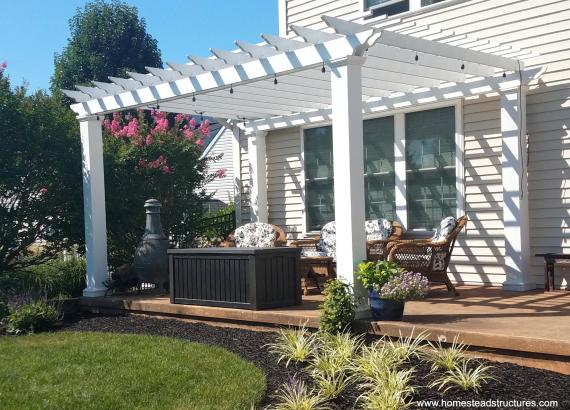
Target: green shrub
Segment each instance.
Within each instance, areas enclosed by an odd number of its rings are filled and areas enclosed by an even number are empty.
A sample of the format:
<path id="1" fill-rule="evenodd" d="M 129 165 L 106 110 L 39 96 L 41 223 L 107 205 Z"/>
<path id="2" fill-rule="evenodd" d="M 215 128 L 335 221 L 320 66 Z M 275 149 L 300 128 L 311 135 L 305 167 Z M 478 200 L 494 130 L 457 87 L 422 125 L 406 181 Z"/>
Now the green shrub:
<path id="1" fill-rule="evenodd" d="M 321 306 L 320 325 L 320 330 L 327 333 L 336 333 L 346 331 L 350 328 L 355 316 L 356 305 L 354 296 L 351 285 L 337 279 L 326 282 L 324 290 L 324 301 Z"/>
<path id="2" fill-rule="evenodd" d="M 0 289 L 8 293 L 15 294 L 30 293 L 34 295 L 48 298 L 63 297 L 80 297 L 85 286 L 86 264 L 83 259 L 78 259 L 74 261 L 69 261 L 57 260 L 38 265 L 22 270 L 11 271 L 0 273 Z"/>
<path id="3" fill-rule="evenodd" d="M 25 304 L 19 306 L 9 315 L 7 325 L 8 332 L 16 334 L 25 333 L 33 333 L 39 331 L 46 330 L 54 326 L 59 319 L 59 313 L 57 308 L 51 304 L 43 300 L 37 300 L 32 302 Z"/>
<path id="4" fill-rule="evenodd" d="M 2 323 L 6 317 L 7 318 L 10 314 L 10 310 L 8 305 L 6 301 L 0 299 L 0 323 Z"/>

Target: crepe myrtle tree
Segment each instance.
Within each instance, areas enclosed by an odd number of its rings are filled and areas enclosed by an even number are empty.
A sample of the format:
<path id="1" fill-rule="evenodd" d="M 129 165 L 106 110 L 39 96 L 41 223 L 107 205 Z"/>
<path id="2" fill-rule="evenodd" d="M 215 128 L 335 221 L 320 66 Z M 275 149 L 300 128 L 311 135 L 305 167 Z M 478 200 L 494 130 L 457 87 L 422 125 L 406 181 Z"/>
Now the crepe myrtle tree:
<path id="1" fill-rule="evenodd" d="M 205 139 L 211 131 L 208 119 L 200 122 L 188 115 L 168 115 L 162 111 L 140 111 L 123 114 L 116 113 L 103 121 L 104 134 L 105 174 L 109 260 L 111 267 L 132 261 L 134 250 L 144 231 L 144 201 L 150 198 L 157 198 L 162 204 L 162 221 L 165 232 L 175 237 L 182 236 L 191 231 L 203 214 L 203 203 L 210 198 L 203 187 L 212 180 L 225 177 L 225 171 L 211 166 L 222 156 L 207 156 L 201 159 Z"/>

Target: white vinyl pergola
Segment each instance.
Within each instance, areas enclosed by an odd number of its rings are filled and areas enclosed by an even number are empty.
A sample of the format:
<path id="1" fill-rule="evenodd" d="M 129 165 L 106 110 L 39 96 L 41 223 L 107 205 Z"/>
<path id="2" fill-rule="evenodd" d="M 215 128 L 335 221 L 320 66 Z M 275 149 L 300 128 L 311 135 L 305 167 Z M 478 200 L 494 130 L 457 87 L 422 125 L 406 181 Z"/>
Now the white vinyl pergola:
<path id="1" fill-rule="evenodd" d="M 107 253 L 101 120 L 105 114 L 135 108 L 155 108 L 166 112 L 210 115 L 240 128 L 247 134 L 252 186 L 251 199 L 253 220 L 268 221 L 264 138 L 270 130 L 332 120 L 335 185 L 334 189 L 337 238 L 337 269 L 339 276 L 353 282 L 354 264 L 365 259 L 363 160 L 363 114 L 434 102 L 459 99 L 489 93 L 501 93 L 502 166 L 507 270 L 507 288 L 523 290 L 526 282 L 524 267 L 528 258 L 528 224 L 527 195 L 520 195 L 520 186 L 526 187 L 526 176 L 524 171 L 525 91 L 527 84 L 541 75 L 542 69 L 525 69 L 522 59 L 532 53 L 437 31 L 427 39 L 413 35 L 426 29 L 403 24 L 372 27 L 323 15 L 328 30 L 317 30 L 296 26 L 290 27 L 297 37 L 286 38 L 263 34 L 264 43 L 254 44 L 237 41 L 238 50 L 226 51 L 212 48 L 212 57 L 189 56 L 189 64 L 168 63 L 169 69 L 147 67 L 148 73 L 129 73 L 130 78 L 110 77 L 111 83 L 93 82 L 93 87 L 77 86 L 77 90 L 62 90 L 78 102 L 70 107 L 78 114 L 82 141 L 87 271 L 88 281 L 84 296 L 101 296 L 105 290 L 102 284 L 107 277 Z"/>

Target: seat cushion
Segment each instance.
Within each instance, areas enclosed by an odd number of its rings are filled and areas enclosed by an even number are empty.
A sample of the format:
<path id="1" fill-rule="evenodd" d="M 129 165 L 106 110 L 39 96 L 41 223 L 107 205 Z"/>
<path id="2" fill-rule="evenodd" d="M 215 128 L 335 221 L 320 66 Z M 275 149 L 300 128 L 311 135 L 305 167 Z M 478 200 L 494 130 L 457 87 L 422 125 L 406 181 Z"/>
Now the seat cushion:
<path id="1" fill-rule="evenodd" d="M 329 256 L 324 252 L 311 250 L 303 249 L 301 251 L 301 257 L 325 257 Z"/>
<path id="2" fill-rule="evenodd" d="M 236 229 L 234 234 L 236 247 L 249 247 L 260 248 L 273 247 L 278 235 L 276 229 L 270 224 L 259 222 L 255 222 L 246 224 Z"/>
<path id="3" fill-rule="evenodd" d="M 324 225 L 321 231 L 321 237 L 318 246 L 318 251 L 326 254 L 326 256 L 330 256 L 336 259 L 336 227 L 335 220 Z"/>
<path id="4" fill-rule="evenodd" d="M 391 222 L 383 218 L 371 220 L 365 222 L 366 239 L 367 241 L 374 240 L 387 240 L 391 235 L 393 230 Z"/>
<path id="5" fill-rule="evenodd" d="M 440 222 L 440 226 L 436 230 L 431 240 L 433 242 L 442 242 L 446 241 L 457 225 L 457 221 L 454 217 L 450 216 L 445 218 Z"/>

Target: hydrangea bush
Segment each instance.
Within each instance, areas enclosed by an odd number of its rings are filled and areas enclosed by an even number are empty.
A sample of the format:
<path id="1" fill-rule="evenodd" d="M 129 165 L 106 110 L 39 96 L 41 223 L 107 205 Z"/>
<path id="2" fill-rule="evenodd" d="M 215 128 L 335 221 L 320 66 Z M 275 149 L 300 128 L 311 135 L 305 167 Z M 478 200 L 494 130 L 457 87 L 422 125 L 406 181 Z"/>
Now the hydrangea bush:
<path id="1" fill-rule="evenodd" d="M 429 291 L 429 282 L 427 278 L 420 273 L 410 272 L 405 272 L 400 275 L 392 276 L 380 289 L 379 294 L 381 299 L 403 301 L 422 298 L 426 296 Z"/>

